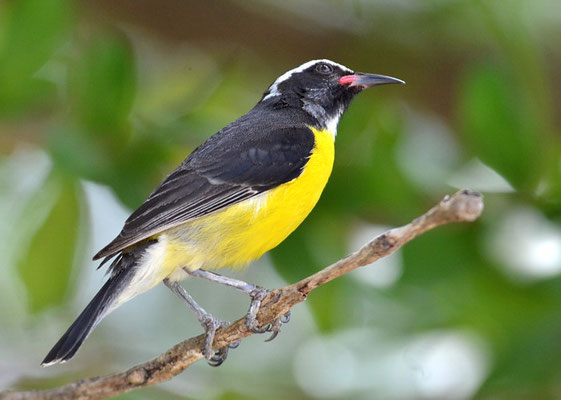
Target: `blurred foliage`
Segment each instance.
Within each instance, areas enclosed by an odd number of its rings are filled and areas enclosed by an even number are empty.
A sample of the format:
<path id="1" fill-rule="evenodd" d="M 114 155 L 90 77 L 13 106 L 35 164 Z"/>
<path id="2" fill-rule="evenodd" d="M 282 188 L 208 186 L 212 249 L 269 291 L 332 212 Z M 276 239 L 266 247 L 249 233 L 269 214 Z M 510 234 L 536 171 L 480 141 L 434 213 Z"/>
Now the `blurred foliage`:
<path id="1" fill-rule="evenodd" d="M 509 86 L 512 79 L 508 79 L 497 69 L 481 69 L 473 72 L 473 76 L 467 77 L 460 102 L 460 114 L 464 120 L 464 130 L 469 133 L 467 137 L 468 142 L 483 162 L 492 167 L 504 177 L 516 188 L 520 191 L 531 194 L 535 191 L 539 176 L 543 170 L 541 162 L 548 144 L 538 141 L 539 133 L 534 128 L 535 124 L 529 124 L 528 115 L 522 102 L 518 101 L 521 97 L 514 87 Z"/>
<path id="2" fill-rule="evenodd" d="M 35 73 L 49 60 L 53 53 L 61 44 L 67 34 L 71 16 L 68 9 L 70 5 L 66 1 L 52 0 L 43 1 L 39 0 L 28 0 L 19 2 L 11 2 L 3 6 L 2 24 L 0 26 L 0 74 L 4 77 L 0 90 L 0 111 L 7 116 L 22 113 L 52 97 L 55 87 L 48 82 L 34 77 Z"/>
<path id="3" fill-rule="evenodd" d="M 184 157 L 206 138 L 251 108 L 266 88 L 279 74 L 309 59 L 328 57 L 356 69 L 396 76 L 408 81 L 405 87 L 381 87 L 358 96 L 340 123 L 334 172 L 317 208 L 295 233 L 270 254 L 276 270 L 287 282 L 294 282 L 354 250 L 349 244 L 360 223 L 394 226 L 408 222 L 467 180 L 476 189 L 487 189 L 485 215 L 478 223 L 443 228 L 422 236 L 399 252 L 402 274 L 389 287 L 376 287 L 348 276 L 317 289 L 307 301 L 313 317 L 313 335 L 331 338 L 360 326 L 402 341 L 425 333 L 459 329 L 474 332 L 487 347 L 481 380 L 463 397 L 412 392 L 391 395 L 382 385 L 373 390 L 369 378 L 360 380 L 344 398 L 420 398 L 551 399 L 560 397 L 561 357 L 561 318 L 557 309 L 561 301 L 561 142 L 559 91 L 560 52 L 561 14 L 552 1 L 461 0 L 416 2 L 354 1 L 274 2 L 267 0 L 212 2 L 152 2 L 43 0 L 14 0 L 0 3 L 0 215 L 15 224 L 0 230 L 6 244 L 13 238 L 24 238 L 7 250 L 2 276 L 8 290 L 0 294 L 0 301 L 13 302 L 14 295 L 25 300 L 25 306 L 10 309 L 30 332 L 41 332 L 44 321 L 56 319 L 60 324 L 32 350 L 25 350 L 17 328 L 6 328 L 0 336 L 0 352 L 14 348 L 37 360 L 16 368 L 7 382 L 13 388 L 37 388 L 88 375 L 93 366 L 72 361 L 83 369 L 55 377 L 56 372 L 29 371 L 59 333 L 84 303 L 73 298 L 85 270 L 93 268 L 86 258 L 89 205 L 83 182 L 94 182 L 110 189 L 124 206 L 133 210 Z M 259 380 L 269 399 L 315 397 L 287 373 L 292 364 L 274 364 L 269 368 L 194 372 L 213 384 L 198 390 L 201 398 L 229 399 L 266 397 L 247 388 Z M 534 267 L 521 274 L 505 254 L 488 243 L 509 212 L 522 208 L 543 216 L 559 232 L 535 248 L 524 247 L 525 226 L 519 228 L 508 250 Z M 47 153 L 50 170 L 30 174 L 41 178 L 35 186 L 11 181 L 11 161 L 23 150 Z M 163 387 L 121 398 L 180 398 L 191 394 Z M 97 358 L 102 373 L 112 372 L 117 353 Z M 364 353 L 384 353 L 385 347 L 375 342 Z M 476 160 L 487 166 L 484 172 L 468 172 Z M 550 272 L 539 272 L 537 265 L 553 263 Z M 11 352 L 0 370 L 11 370 Z M 97 346 L 112 346 L 111 334 Z M 34 333 L 25 338 L 36 343 Z"/>
<path id="4" fill-rule="evenodd" d="M 28 207 L 43 207 L 45 203 L 45 197 L 50 196 L 54 197 L 54 204 L 45 220 L 37 231 L 18 266 L 21 279 L 26 288 L 30 312 L 35 313 L 41 311 L 51 306 L 60 304 L 64 299 L 69 287 L 69 280 L 75 259 L 75 253 L 78 248 L 80 213 L 80 200 L 78 182 L 64 178 L 54 172 L 47 180 L 42 190 L 55 193 L 49 194 L 39 193 L 40 205 L 34 198 Z M 65 239 L 60 241 L 56 238 Z"/>

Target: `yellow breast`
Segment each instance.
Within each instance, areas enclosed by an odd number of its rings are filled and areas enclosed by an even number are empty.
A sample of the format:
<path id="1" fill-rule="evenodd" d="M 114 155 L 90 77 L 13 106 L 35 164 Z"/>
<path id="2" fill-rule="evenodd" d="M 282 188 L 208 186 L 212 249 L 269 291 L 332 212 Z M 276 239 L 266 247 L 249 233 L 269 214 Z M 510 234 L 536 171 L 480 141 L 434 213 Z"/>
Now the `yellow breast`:
<path id="1" fill-rule="evenodd" d="M 319 199 L 331 173 L 334 159 L 334 135 L 326 130 L 313 130 L 315 141 L 313 151 L 300 176 L 293 180 L 252 198 L 220 211 L 192 221 L 166 233 L 169 244 L 164 269 L 171 274 L 176 269 L 185 266 L 193 270 L 200 268 L 215 269 L 245 265 L 281 243 L 289 234 L 293 232 L 311 211 Z"/>

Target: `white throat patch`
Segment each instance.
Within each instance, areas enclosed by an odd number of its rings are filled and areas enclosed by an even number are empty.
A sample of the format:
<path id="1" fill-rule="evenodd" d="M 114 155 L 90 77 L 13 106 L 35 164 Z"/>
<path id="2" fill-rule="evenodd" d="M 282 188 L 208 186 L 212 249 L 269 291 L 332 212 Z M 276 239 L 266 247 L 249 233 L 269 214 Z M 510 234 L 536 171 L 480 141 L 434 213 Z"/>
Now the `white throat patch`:
<path id="1" fill-rule="evenodd" d="M 269 87 L 269 93 L 262 99 L 264 100 L 281 94 L 278 89 L 279 84 L 285 81 L 290 78 L 293 74 L 301 72 L 313 65 L 320 62 L 324 63 L 329 64 L 335 67 L 338 67 L 344 70 L 352 71 L 346 67 L 330 60 L 324 59 L 318 59 L 309 61 L 293 69 L 286 72 L 276 79 L 274 83 Z"/>
<path id="2" fill-rule="evenodd" d="M 326 127 L 327 129 L 333 136 L 335 138 L 337 134 L 337 131 L 338 123 L 343 112 L 342 108 L 337 114 L 326 122 Z"/>

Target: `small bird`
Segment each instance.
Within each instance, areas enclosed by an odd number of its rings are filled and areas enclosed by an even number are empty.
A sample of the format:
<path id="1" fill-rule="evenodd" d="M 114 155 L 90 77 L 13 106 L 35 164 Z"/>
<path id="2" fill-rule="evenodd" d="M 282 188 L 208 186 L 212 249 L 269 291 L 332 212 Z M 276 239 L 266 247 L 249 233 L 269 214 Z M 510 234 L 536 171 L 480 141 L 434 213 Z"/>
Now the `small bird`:
<path id="1" fill-rule="evenodd" d="M 298 227 L 317 203 L 331 173 L 334 159 L 334 143 L 339 120 L 355 96 L 364 89 L 383 84 L 405 83 L 399 79 L 382 75 L 355 72 L 340 64 L 325 59 L 309 61 L 281 75 L 268 89 L 253 109 L 212 136 L 190 154 L 151 194 L 148 198 L 126 221 L 119 235 L 94 256 L 94 260 L 105 258 L 100 266 L 115 257 L 109 268 L 109 279 L 43 360 L 42 366 L 68 361 L 99 322 L 118 306 L 162 282 L 193 310 L 206 333 L 203 353 L 211 365 L 220 365 L 226 357 L 229 348 L 213 350 L 212 346 L 216 329 L 228 324 L 215 318 L 197 303 L 178 282 L 189 276 L 202 278 L 229 286 L 250 296 L 251 302 L 246 318 L 247 327 L 255 332 L 271 331 L 271 327 L 260 328 L 256 318 L 261 302 L 269 291 L 257 286 L 209 271 L 245 265 L 279 244 Z M 273 338 L 278 332 L 279 322 L 273 325 Z"/>

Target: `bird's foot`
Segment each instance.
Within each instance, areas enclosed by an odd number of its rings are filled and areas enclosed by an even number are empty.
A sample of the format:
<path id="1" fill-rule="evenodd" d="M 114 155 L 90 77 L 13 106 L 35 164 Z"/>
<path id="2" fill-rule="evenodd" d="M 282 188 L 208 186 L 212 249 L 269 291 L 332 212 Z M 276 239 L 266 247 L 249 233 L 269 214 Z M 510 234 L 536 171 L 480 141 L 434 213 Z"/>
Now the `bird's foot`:
<path id="1" fill-rule="evenodd" d="M 288 323 L 290 319 L 290 311 L 285 314 L 285 315 L 262 327 L 259 327 L 259 323 L 257 317 L 262 301 L 266 297 L 270 291 L 266 289 L 257 286 L 249 294 L 251 298 L 251 302 L 250 307 L 246 316 L 246 327 L 255 333 L 261 333 L 272 332 L 272 335 L 265 341 L 269 342 L 276 338 L 281 329 L 280 329 L 283 323 Z"/>
<path id="2" fill-rule="evenodd" d="M 203 348 L 203 355 L 208 361 L 209 365 L 216 367 L 220 365 L 226 360 L 229 348 L 235 348 L 239 346 L 239 342 L 236 342 L 220 349 L 215 352 L 212 347 L 216 332 L 219 328 L 228 326 L 231 324 L 226 321 L 222 321 L 215 318 L 212 315 L 208 314 L 202 319 L 201 324 L 205 330 L 205 340 Z"/>
<path id="3" fill-rule="evenodd" d="M 221 365 L 226 359 L 228 354 L 229 349 L 234 349 L 238 347 L 240 343 L 240 341 L 236 341 L 236 342 L 230 344 L 222 348 L 217 350 L 208 361 L 208 364 L 213 367 L 217 367 Z"/>
<path id="4" fill-rule="evenodd" d="M 269 324 L 268 327 L 269 329 L 266 331 L 272 332 L 271 336 L 267 339 L 264 341 L 269 342 L 275 339 L 280 332 L 281 330 L 281 326 L 284 324 L 288 323 L 290 320 L 291 313 L 289 310 L 287 313 L 280 317 L 274 320 L 273 323 Z"/>
<path id="5" fill-rule="evenodd" d="M 259 311 L 262 301 L 268 294 L 269 290 L 263 288 L 256 285 L 255 287 L 249 294 L 251 301 L 249 309 L 246 316 L 246 325 L 248 329 L 255 333 L 264 333 L 268 331 L 268 325 L 263 327 L 258 327 L 259 323 L 257 319 L 257 315 Z"/>

